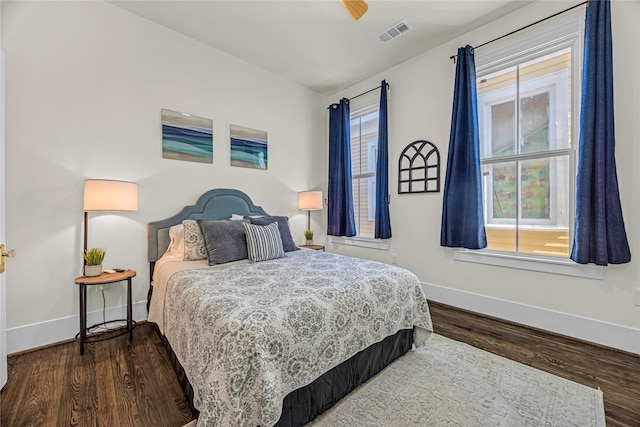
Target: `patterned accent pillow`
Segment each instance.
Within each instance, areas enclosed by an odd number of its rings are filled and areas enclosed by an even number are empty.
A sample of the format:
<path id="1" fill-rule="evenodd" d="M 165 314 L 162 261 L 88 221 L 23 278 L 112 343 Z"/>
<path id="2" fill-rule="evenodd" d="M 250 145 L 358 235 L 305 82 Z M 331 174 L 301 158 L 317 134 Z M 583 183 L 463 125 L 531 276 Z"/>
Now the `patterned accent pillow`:
<path id="1" fill-rule="evenodd" d="M 184 230 L 184 261 L 193 261 L 207 259 L 207 254 L 205 241 L 199 226 L 196 220 L 185 220 L 182 222 Z"/>
<path id="2" fill-rule="evenodd" d="M 249 221 L 243 220 L 239 221 L 235 220 L 196 220 L 203 234 L 206 247 L 207 258 L 209 265 L 216 265 L 248 258 L 247 251 L 247 246 L 245 234 L 242 224 Z"/>
<path id="3" fill-rule="evenodd" d="M 256 262 L 285 257 L 285 255 L 278 225 L 274 222 L 265 226 L 243 223 L 246 237 L 248 256 L 251 262 Z"/>
<path id="4" fill-rule="evenodd" d="M 282 241 L 282 245 L 285 252 L 299 250 L 292 237 L 287 216 L 265 216 L 261 217 L 249 217 L 250 223 L 258 225 L 267 225 L 272 223 L 277 222 L 279 229 Z"/>

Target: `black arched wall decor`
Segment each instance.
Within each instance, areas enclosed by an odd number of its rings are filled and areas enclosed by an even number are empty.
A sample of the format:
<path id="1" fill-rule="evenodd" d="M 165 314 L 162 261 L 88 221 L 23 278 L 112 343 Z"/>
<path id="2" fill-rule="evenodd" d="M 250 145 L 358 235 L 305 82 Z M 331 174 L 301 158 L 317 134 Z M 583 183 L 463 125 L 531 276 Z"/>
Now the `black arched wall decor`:
<path id="1" fill-rule="evenodd" d="M 403 150 L 399 158 L 398 193 L 417 193 L 440 192 L 440 155 L 436 146 L 430 142 L 423 140 L 419 140 L 411 143 Z"/>

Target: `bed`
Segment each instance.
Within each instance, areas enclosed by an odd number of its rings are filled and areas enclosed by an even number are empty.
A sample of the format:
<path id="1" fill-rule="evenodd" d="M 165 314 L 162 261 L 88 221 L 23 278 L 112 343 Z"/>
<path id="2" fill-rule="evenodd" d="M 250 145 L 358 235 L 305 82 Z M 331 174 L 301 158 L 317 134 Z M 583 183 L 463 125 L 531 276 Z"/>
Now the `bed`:
<path id="1" fill-rule="evenodd" d="M 432 328 L 427 302 L 417 277 L 406 270 L 376 262 L 294 247 L 286 217 L 271 217 L 244 193 L 233 189 L 214 189 L 203 194 L 194 205 L 186 207 L 170 218 L 148 223 L 148 254 L 152 280 L 148 297 L 149 321 L 155 323 L 200 426 L 229 425 L 256 426 L 302 426 L 331 407 L 349 392 L 428 337 Z M 245 243 L 249 259 L 256 260 L 256 249 L 265 245 L 261 235 L 271 236 L 286 251 L 264 261 L 254 261 L 236 256 L 220 260 L 220 256 L 236 243 L 222 242 L 223 238 L 237 239 L 242 228 L 246 233 Z M 193 245 L 194 223 L 198 225 L 203 237 Z M 192 252 L 198 244 L 200 251 L 195 257 Z"/>

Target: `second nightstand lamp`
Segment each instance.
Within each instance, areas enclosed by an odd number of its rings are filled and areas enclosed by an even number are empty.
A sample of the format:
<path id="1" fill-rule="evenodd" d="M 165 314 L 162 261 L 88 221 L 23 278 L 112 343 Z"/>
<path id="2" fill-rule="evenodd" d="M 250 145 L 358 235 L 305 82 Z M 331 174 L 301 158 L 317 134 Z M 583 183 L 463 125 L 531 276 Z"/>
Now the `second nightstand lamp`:
<path id="1" fill-rule="evenodd" d="M 85 181 L 84 186 L 84 243 L 83 250 L 87 251 L 88 231 L 88 212 L 93 211 L 110 211 L 133 212 L 138 211 L 138 184 L 130 182 L 113 180 L 98 180 L 90 179 Z"/>
<path id="2" fill-rule="evenodd" d="M 310 210 L 321 210 L 323 207 L 323 202 L 322 191 L 304 191 L 298 193 L 298 209 L 307 211 L 308 221 L 307 227 L 307 231 L 311 231 L 310 226 Z M 310 244 L 308 241 L 306 244 Z M 309 241 L 311 239 L 306 239 Z"/>

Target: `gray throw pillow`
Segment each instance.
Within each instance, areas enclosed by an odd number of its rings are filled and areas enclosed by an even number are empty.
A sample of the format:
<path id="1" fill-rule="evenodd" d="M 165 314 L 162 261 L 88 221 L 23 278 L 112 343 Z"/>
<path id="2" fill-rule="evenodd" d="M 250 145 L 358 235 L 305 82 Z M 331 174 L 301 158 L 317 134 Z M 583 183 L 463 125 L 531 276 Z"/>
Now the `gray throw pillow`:
<path id="1" fill-rule="evenodd" d="M 256 218 L 252 217 L 249 217 L 250 223 L 258 225 L 267 225 L 274 222 L 277 222 L 281 237 L 283 248 L 285 252 L 299 250 L 292 237 L 291 232 L 289 226 L 288 217 L 284 216 L 265 216 Z"/>
<path id="2" fill-rule="evenodd" d="M 213 221 L 201 220 L 197 220 L 203 235 L 206 247 L 208 263 L 210 265 L 215 265 L 248 258 L 246 239 L 243 224 L 246 220 L 237 221 L 227 220 L 219 220 Z"/>

